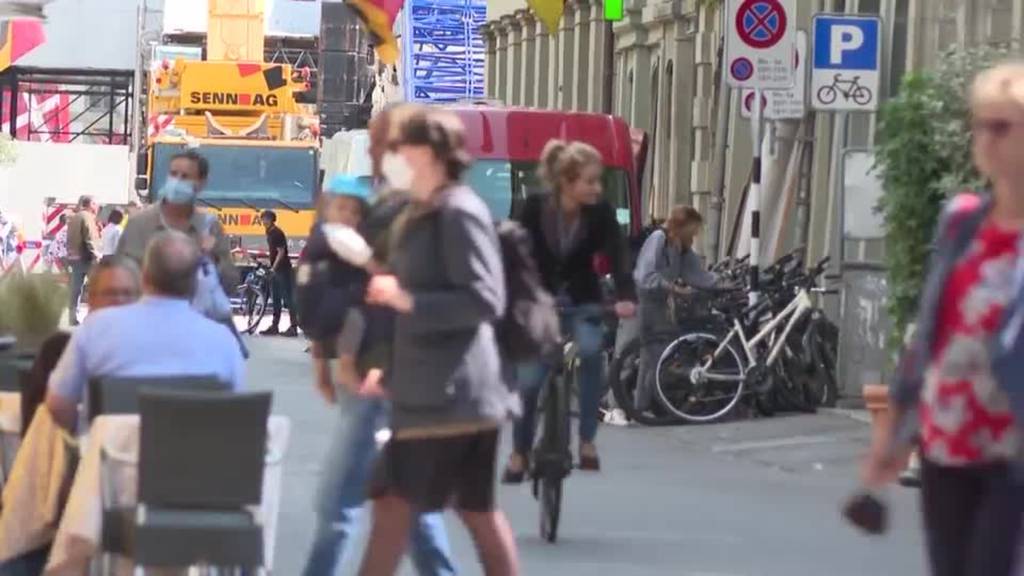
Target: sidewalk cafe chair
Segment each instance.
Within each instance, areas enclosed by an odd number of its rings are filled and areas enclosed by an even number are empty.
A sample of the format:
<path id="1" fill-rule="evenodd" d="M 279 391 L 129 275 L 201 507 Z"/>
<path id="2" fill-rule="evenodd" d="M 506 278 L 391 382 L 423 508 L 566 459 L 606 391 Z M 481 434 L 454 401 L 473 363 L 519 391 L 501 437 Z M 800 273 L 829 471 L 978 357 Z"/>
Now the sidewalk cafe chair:
<path id="1" fill-rule="evenodd" d="M 228 392 L 230 387 L 213 376 L 171 376 L 169 377 L 111 377 L 91 379 L 89 383 L 88 402 L 88 420 L 90 424 L 98 415 L 115 414 L 137 414 L 139 410 L 139 399 L 140 391 L 155 391 L 164 390 L 175 391 Z"/>
<path id="2" fill-rule="evenodd" d="M 138 465 L 138 497 L 135 506 L 109 509 L 104 512 L 102 543 L 105 564 L 111 553 L 133 558 L 137 572 L 146 567 L 219 567 L 243 569 L 250 573 L 262 571 L 264 554 L 262 522 L 255 511 L 261 502 L 271 400 L 271 392 L 247 394 L 183 391 L 143 391 L 139 397 L 141 423 Z"/>

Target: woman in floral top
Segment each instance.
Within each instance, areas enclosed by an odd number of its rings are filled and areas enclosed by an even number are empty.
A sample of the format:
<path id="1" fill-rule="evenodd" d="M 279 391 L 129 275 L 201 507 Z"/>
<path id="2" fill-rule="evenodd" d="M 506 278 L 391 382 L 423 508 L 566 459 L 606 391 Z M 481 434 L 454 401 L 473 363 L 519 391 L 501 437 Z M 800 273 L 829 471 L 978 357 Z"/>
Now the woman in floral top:
<path id="1" fill-rule="evenodd" d="M 865 470 L 866 485 L 876 487 L 892 481 L 916 440 L 922 461 L 922 503 L 932 574 L 939 576 L 1007 576 L 1014 574 L 1024 509 L 1024 464 L 1019 424 L 1024 416 L 1024 251 L 1024 163 L 1024 64 L 1003 64 L 979 75 L 970 91 L 974 164 L 991 183 L 991 191 L 981 195 L 961 194 L 950 201 L 941 217 L 917 322 L 918 330 L 903 356 L 892 390 L 894 424 L 873 448 Z"/>

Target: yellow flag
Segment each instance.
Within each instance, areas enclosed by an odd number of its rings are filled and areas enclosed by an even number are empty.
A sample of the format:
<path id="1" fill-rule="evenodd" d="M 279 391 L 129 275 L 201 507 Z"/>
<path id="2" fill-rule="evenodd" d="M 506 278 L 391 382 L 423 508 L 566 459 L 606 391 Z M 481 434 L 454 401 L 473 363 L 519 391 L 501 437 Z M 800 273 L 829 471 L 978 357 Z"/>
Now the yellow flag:
<path id="1" fill-rule="evenodd" d="M 528 4 L 535 14 L 543 23 L 550 34 L 557 34 L 559 23 L 562 17 L 564 9 L 564 0 L 528 0 Z"/>

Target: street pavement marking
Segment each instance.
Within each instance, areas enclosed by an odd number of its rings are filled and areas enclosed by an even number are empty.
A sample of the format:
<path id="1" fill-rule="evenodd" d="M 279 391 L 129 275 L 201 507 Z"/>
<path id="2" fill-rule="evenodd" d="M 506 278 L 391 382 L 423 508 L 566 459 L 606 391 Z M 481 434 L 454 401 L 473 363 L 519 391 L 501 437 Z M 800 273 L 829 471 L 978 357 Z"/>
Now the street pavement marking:
<path id="1" fill-rule="evenodd" d="M 793 447 L 817 444 L 832 443 L 840 440 L 834 436 L 814 435 L 812 436 L 797 436 L 767 440 L 743 442 L 731 444 L 712 446 L 711 453 L 722 453 L 739 452 L 752 450 Z"/>

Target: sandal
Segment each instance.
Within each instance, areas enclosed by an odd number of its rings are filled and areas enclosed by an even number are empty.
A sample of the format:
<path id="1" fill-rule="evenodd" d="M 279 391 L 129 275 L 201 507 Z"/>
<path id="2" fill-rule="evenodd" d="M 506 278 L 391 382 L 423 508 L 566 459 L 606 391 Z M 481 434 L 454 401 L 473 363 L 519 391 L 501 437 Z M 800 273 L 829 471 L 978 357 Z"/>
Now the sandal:
<path id="1" fill-rule="evenodd" d="M 528 459 L 524 456 L 513 454 L 509 462 L 504 469 L 501 480 L 501 484 L 514 485 L 524 483 L 529 465 Z M 512 460 L 517 457 L 522 466 L 516 469 L 511 466 Z"/>

